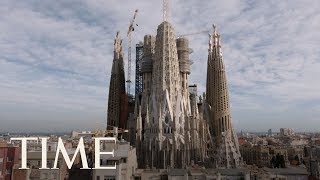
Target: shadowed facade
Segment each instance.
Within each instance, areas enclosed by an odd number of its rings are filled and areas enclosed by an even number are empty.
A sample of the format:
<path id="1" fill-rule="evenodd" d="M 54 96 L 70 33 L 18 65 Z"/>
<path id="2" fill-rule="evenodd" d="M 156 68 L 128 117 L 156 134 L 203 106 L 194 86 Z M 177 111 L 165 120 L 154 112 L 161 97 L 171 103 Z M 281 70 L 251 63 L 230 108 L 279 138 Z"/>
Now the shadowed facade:
<path id="1" fill-rule="evenodd" d="M 114 42 L 114 57 L 112 67 L 110 83 L 109 90 L 108 107 L 107 114 L 107 122 L 108 126 L 107 129 L 113 129 L 113 127 L 117 127 L 120 128 L 125 129 L 127 125 L 128 113 L 128 99 L 125 90 L 125 86 L 124 63 L 124 56 L 122 44 L 122 40 L 120 38 L 120 34 L 118 31 Z"/>

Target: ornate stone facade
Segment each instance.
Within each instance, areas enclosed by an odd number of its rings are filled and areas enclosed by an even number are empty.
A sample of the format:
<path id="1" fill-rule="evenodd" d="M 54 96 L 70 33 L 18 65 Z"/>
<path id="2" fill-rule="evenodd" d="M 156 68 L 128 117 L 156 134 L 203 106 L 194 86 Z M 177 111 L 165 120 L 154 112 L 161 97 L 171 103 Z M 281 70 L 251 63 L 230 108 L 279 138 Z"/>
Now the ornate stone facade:
<path id="1" fill-rule="evenodd" d="M 204 143 L 202 139 L 206 131 L 203 127 L 204 122 L 198 110 L 198 104 L 196 94 L 191 95 L 189 91 L 188 81 L 188 77 L 190 73 L 190 66 L 188 40 L 184 38 L 176 39 L 174 30 L 171 24 L 167 22 L 164 22 L 158 26 L 156 38 L 146 34 L 144 41 L 144 56 L 142 65 L 143 87 L 141 102 L 137 103 L 136 112 L 137 129 L 136 138 L 136 146 L 138 154 L 138 159 L 139 167 L 143 168 L 150 167 L 163 168 L 172 167 L 181 168 L 190 165 L 192 161 L 204 161 L 206 153 L 200 148 Z"/>
<path id="2" fill-rule="evenodd" d="M 137 149 L 138 162 L 139 168 L 165 168 L 169 167 L 176 168 L 181 168 L 194 164 L 192 163 L 202 164 L 209 167 L 224 167 L 228 168 L 237 167 L 241 164 L 241 156 L 240 156 L 237 137 L 232 128 L 226 76 L 221 52 L 220 39 L 216 31 L 214 29 L 214 37 L 210 37 L 209 46 L 207 81 L 207 90 L 206 95 L 203 100 L 198 98 L 196 85 L 188 86 L 188 78 L 190 71 L 189 47 L 187 38 L 180 38 L 176 39 L 174 30 L 171 24 L 165 21 L 158 26 L 156 38 L 150 35 L 146 35 L 144 39 L 143 52 L 143 57 L 141 69 L 143 82 L 141 99 L 136 97 L 135 117 L 136 125 L 136 140 L 135 144 Z"/>
<path id="3" fill-rule="evenodd" d="M 236 134 L 233 129 L 231 119 L 229 97 L 225 67 L 222 56 L 220 35 L 217 32 L 214 25 L 213 42 L 213 46 L 210 38 L 210 43 L 208 59 L 207 72 L 207 87 L 206 97 L 208 122 L 210 128 L 211 136 L 213 139 L 213 162 L 215 167 L 224 167 L 228 168 L 240 166 L 241 162 L 241 157 L 239 149 L 238 140 Z"/>

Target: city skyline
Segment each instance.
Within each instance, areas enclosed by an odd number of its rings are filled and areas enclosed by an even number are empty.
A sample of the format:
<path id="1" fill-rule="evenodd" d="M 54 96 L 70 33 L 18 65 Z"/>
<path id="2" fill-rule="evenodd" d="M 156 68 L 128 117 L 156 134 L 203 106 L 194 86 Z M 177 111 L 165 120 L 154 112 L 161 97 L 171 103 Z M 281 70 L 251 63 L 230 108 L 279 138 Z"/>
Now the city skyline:
<path id="1" fill-rule="evenodd" d="M 113 38 L 119 29 L 125 44 L 125 66 L 127 62 L 127 40 L 125 35 L 131 17 L 135 9 L 139 9 L 136 29 L 133 33 L 133 44 L 143 40 L 143 34 L 155 34 L 154 28 L 162 21 L 161 2 L 136 2 L 98 1 L 72 1 L 38 2 L 5 1 L 1 3 L 0 10 L 4 12 L 0 26 L 0 82 L 0 131 L 38 131 L 67 131 L 73 129 L 92 129 L 106 127 L 106 114 L 109 83 L 113 53 Z M 270 128 L 277 130 L 281 127 L 291 127 L 299 131 L 317 131 L 320 126 L 319 116 L 320 86 L 316 84 L 320 66 L 319 58 L 320 52 L 317 47 L 320 37 L 318 32 L 320 15 L 317 11 L 318 2 L 302 3 L 262 1 L 258 2 L 232 0 L 227 2 L 207 1 L 196 2 L 186 1 L 170 1 L 169 21 L 175 26 L 177 34 L 185 34 L 205 30 L 212 30 L 212 23 L 216 23 L 222 36 L 222 49 L 226 67 L 234 126 L 237 131 L 266 131 Z M 190 47 L 194 49 L 192 70 L 190 77 L 189 84 L 197 83 L 199 92 L 205 92 L 207 49 L 208 38 L 206 34 L 200 34 L 189 37 Z"/>

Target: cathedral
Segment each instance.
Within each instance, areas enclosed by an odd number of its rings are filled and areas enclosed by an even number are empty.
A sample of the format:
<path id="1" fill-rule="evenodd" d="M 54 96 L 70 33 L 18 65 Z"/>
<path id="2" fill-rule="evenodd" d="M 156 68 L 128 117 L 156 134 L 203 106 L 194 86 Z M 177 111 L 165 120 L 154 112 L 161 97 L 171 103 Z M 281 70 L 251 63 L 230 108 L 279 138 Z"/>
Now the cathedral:
<path id="1" fill-rule="evenodd" d="M 209 35 L 207 69 L 206 92 L 202 97 L 197 95 L 197 85 L 188 85 L 188 79 L 190 75 L 189 44 L 188 39 L 184 37 L 177 38 L 173 27 L 169 22 L 165 21 L 158 26 L 156 36 L 144 35 L 142 59 L 140 65 L 139 74 L 142 78 L 142 89 L 140 93 L 135 95 L 135 101 L 132 115 L 128 117 L 127 111 L 122 111 L 121 108 L 127 110 L 129 107 L 122 107 L 125 102 L 124 89 L 122 44 L 117 34 L 115 45 L 115 58 L 112 68 L 112 73 L 109 91 L 108 116 L 108 126 L 129 127 L 129 140 L 136 148 L 139 168 L 154 168 L 158 169 L 173 168 L 184 168 L 196 164 L 207 167 L 220 168 L 235 168 L 241 166 L 242 162 L 236 134 L 233 129 L 230 111 L 229 95 L 226 75 L 221 48 L 221 39 L 214 26 L 212 36 Z"/>

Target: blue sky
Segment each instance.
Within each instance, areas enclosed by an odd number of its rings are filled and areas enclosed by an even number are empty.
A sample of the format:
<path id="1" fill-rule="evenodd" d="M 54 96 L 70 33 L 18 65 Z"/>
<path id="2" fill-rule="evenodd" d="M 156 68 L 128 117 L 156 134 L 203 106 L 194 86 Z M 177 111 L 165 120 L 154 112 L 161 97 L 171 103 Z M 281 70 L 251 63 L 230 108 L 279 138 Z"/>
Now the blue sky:
<path id="1" fill-rule="evenodd" d="M 162 0 L 120 0 L 44 0 L 1 0 L 0 8 L 0 131 L 48 132 L 104 128 L 106 123 L 107 98 L 113 51 L 113 39 L 119 29 L 127 47 L 126 33 L 127 27 L 135 9 L 139 9 L 137 20 L 138 26 L 133 35 L 133 43 L 138 43 L 145 34 L 155 34 L 157 26 L 162 20 Z M 320 1 L 316 0 L 227 0 L 223 1 L 213 0 L 170 0 L 169 21 L 174 25 L 177 35 L 212 29 L 212 23 L 216 24 L 222 36 L 222 48 L 228 76 L 234 126 L 237 130 L 264 131 L 271 128 L 275 131 L 282 127 L 291 127 L 299 131 L 312 130 L 320 130 L 320 58 L 320 32 Z M 189 36 L 190 44 L 194 51 L 190 58 L 194 61 L 189 83 L 197 83 L 200 92 L 205 91 L 207 51 L 207 34 Z"/>

